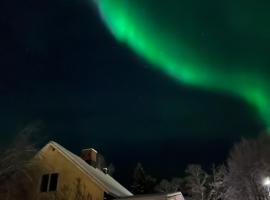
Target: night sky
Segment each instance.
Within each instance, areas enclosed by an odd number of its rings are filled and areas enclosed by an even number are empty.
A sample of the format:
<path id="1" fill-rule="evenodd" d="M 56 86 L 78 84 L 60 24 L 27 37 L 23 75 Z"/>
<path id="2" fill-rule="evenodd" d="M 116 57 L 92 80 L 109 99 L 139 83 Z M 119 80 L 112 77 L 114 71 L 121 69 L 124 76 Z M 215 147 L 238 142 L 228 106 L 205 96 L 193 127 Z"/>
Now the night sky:
<path id="1" fill-rule="evenodd" d="M 37 120 L 42 121 L 48 139 L 52 139 L 78 154 L 82 148 L 94 147 L 106 156 L 109 162 L 113 162 L 116 168 L 116 176 L 120 182 L 129 183 L 135 163 L 140 161 L 151 174 L 158 177 L 180 176 L 188 163 L 199 163 L 207 166 L 214 162 L 220 163 L 224 161 L 232 144 L 242 137 L 256 136 L 270 124 L 268 103 L 270 92 L 268 77 L 270 61 L 269 3 L 262 1 L 226 1 L 226 5 L 220 5 L 221 1 L 174 1 L 147 1 L 101 0 L 96 2 L 81 0 L 53 0 L 39 1 L 1 0 L 0 5 L 0 112 L 1 124 L 0 129 L 1 143 L 6 144 L 20 130 L 26 125 Z"/>

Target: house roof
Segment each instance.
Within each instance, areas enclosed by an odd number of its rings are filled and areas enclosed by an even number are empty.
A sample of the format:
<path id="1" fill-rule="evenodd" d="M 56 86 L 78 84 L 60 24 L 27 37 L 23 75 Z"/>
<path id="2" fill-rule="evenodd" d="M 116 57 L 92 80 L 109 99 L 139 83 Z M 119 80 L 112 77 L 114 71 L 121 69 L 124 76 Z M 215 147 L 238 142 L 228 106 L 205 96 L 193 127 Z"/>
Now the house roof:
<path id="1" fill-rule="evenodd" d="M 144 194 L 132 196 L 124 197 L 116 199 L 117 200 L 138 200 L 142 199 L 146 200 L 149 199 L 153 199 L 157 200 L 159 199 L 163 200 L 165 199 L 180 200 L 184 199 L 184 198 L 181 192 L 175 192 L 173 193 L 165 193 L 149 194 Z"/>
<path id="2" fill-rule="evenodd" d="M 93 179 L 98 185 L 104 189 L 104 191 L 111 195 L 115 197 L 126 197 L 134 195 L 130 192 L 123 186 L 113 178 L 109 175 L 96 168 L 95 168 L 84 161 L 83 159 L 76 155 L 71 152 L 59 144 L 53 141 L 51 141 L 45 146 L 50 145 L 56 149 L 75 165 L 77 167 L 87 175 Z"/>
<path id="3" fill-rule="evenodd" d="M 184 200 L 184 198 L 181 192 L 174 192 L 176 193 L 172 193 L 156 194 L 147 194 L 131 196 L 115 199 L 118 200 Z"/>

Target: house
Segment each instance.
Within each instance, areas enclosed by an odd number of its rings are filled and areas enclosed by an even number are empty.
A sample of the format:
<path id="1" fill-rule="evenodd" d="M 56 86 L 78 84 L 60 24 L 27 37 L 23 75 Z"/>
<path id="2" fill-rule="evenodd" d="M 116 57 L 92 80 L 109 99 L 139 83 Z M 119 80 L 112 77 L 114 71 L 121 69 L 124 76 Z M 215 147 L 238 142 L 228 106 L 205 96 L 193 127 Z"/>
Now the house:
<path id="1" fill-rule="evenodd" d="M 97 152 L 93 149 L 86 149 L 82 150 L 82 157 L 77 156 L 56 142 L 51 141 L 46 146 L 41 149 L 35 157 L 33 163 L 32 170 L 30 174 L 34 174 L 33 177 L 36 177 L 34 187 L 32 190 L 32 199 L 39 200 L 56 198 L 57 199 L 79 199 L 100 200 L 123 197 L 132 196 L 132 193 L 130 192 L 107 173 L 96 168 L 97 156 Z M 76 196 L 83 196 L 83 198 L 79 198 Z"/>
<path id="2" fill-rule="evenodd" d="M 29 166 L 27 168 L 27 172 L 24 176 L 24 184 L 20 184 L 19 188 L 15 186 L 8 192 L 11 194 L 17 196 L 17 198 L 13 198 L 9 197 L 8 199 L 39 200 L 108 200 L 114 199 L 121 200 L 184 200 L 181 193 L 158 195 L 143 195 L 135 196 L 107 173 L 106 169 L 101 170 L 96 167 L 97 163 L 97 151 L 91 148 L 82 150 L 81 157 L 74 154 L 59 144 L 53 141 L 51 141 L 40 150 L 33 159 Z M 19 193 L 17 192 L 20 190 L 24 192 Z M 23 186 L 26 190 L 22 190 Z M 22 193 L 24 197 L 21 199 Z"/>

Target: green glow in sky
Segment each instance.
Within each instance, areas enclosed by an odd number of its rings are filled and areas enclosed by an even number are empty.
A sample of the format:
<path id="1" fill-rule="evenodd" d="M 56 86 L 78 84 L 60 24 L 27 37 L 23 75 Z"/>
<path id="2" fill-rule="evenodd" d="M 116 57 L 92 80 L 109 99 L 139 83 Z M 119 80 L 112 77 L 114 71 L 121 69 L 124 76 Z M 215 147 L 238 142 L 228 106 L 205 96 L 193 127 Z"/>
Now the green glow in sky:
<path id="1" fill-rule="evenodd" d="M 225 1 L 221 0 L 190 0 L 186 1 L 174 0 L 161 1 L 159 0 L 97 0 L 97 5 L 104 21 L 117 40 L 128 45 L 139 55 L 143 57 L 158 69 L 182 83 L 193 86 L 209 90 L 222 92 L 242 98 L 257 109 L 261 117 L 268 127 L 270 124 L 270 107 L 268 103 L 270 99 L 270 71 L 270 20 L 270 4 L 262 0 L 229 0 Z"/>

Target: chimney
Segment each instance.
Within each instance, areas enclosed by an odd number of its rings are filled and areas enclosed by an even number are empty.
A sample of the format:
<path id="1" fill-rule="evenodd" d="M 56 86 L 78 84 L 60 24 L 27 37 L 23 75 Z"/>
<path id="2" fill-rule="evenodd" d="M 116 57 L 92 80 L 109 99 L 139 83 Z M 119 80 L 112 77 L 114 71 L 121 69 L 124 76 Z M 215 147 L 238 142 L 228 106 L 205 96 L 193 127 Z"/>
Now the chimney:
<path id="1" fill-rule="evenodd" d="M 98 153 L 95 149 L 91 148 L 87 149 L 83 149 L 81 153 L 81 156 L 83 160 L 84 160 L 90 165 L 94 167 L 97 167 L 97 153 Z"/>

